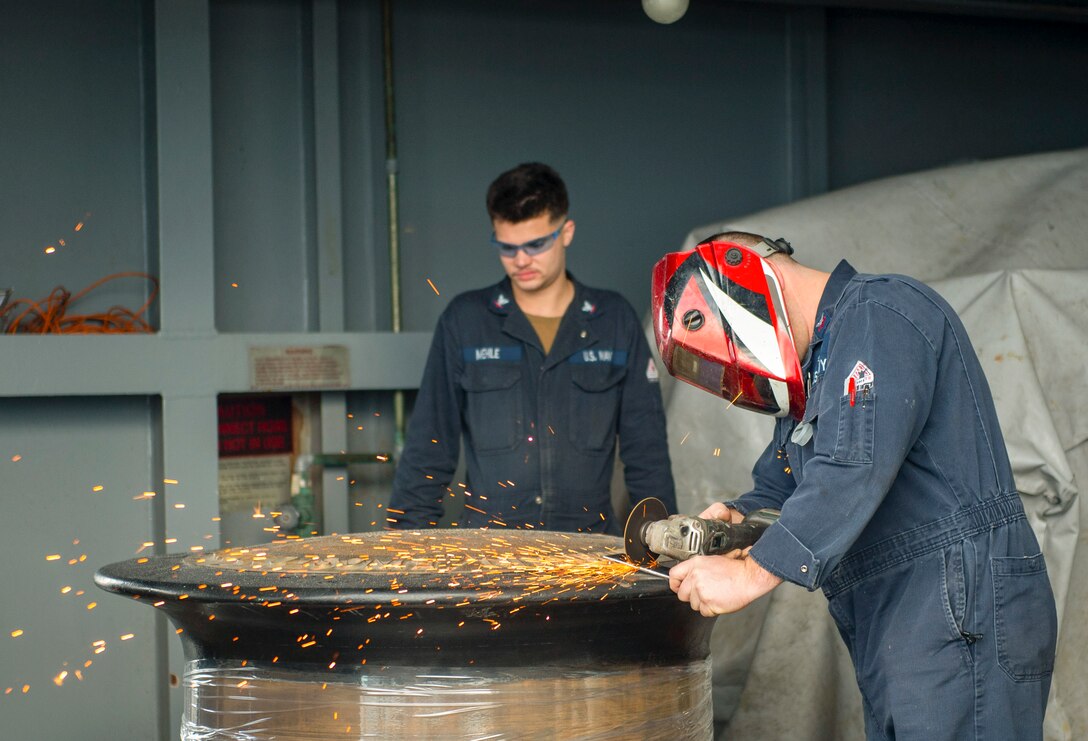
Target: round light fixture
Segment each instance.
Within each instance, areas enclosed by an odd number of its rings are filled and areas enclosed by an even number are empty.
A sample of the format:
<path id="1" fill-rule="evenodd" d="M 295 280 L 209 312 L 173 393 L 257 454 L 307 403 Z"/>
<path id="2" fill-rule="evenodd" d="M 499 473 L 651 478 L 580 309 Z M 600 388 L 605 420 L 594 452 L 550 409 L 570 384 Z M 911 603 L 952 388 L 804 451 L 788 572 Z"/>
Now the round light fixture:
<path id="1" fill-rule="evenodd" d="M 670 24 L 680 19 L 686 13 L 690 0 L 642 0 L 642 7 L 647 16 L 655 22 L 663 24 Z"/>

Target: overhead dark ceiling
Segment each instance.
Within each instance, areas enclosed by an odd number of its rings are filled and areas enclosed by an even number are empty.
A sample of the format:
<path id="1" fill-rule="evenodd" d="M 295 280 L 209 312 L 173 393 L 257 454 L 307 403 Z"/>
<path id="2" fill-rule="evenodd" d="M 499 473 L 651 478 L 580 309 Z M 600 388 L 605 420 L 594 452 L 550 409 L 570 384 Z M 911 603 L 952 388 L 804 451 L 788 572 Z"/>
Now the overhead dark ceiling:
<path id="1" fill-rule="evenodd" d="M 979 16 L 993 16 L 1072 21 L 1083 22 L 1088 21 L 1088 0 L 855 0 L 746 0 L 752 2 L 780 4 L 924 12 Z"/>

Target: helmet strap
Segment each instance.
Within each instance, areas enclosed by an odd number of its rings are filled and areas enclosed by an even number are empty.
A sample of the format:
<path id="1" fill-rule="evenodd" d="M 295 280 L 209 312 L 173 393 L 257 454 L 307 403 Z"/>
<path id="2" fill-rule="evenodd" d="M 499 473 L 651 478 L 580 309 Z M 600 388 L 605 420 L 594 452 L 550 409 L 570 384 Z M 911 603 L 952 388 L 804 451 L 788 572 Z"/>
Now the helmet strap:
<path id="1" fill-rule="evenodd" d="M 790 243 L 783 238 L 778 238 L 773 240 L 769 238 L 763 238 L 759 247 L 754 250 L 765 258 L 775 254 L 793 255 L 794 249 Z"/>

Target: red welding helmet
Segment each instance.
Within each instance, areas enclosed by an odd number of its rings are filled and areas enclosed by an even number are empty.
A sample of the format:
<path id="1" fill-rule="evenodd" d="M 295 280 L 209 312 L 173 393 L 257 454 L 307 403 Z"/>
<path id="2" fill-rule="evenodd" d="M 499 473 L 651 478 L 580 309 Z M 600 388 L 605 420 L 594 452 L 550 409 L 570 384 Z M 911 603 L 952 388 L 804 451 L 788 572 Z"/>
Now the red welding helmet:
<path id="1" fill-rule="evenodd" d="M 792 247 L 783 240 L 764 240 L 758 247 L 747 247 L 727 240 L 721 235 L 700 242 L 691 252 L 668 253 L 654 266 L 652 282 L 652 311 L 657 346 L 668 371 L 677 378 L 719 396 L 740 407 L 777 417 L 792 416 L 800 421 L 804 412 L 805 394 L 797 351 L 790 331 L 779 276 L 767 257 L 776 253 L 792 254 Z"/>

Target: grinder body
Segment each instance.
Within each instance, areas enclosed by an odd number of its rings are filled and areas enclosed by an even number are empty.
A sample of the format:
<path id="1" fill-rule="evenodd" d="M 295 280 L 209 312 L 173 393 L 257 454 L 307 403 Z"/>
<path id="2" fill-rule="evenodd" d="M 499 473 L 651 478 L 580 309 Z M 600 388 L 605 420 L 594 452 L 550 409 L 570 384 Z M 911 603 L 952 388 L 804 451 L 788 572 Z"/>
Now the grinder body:
<path id="1" fill-rule="evenodd" d="M 648 498 L 635 506 L 628 520 L 624 535 L 626 556 L 634 563 L 644 566 L 662 557 L 678 560 L 685 560 L 697 555 L 716 555 L 747 548 L 755 543 L 767 527 L 778 520 L 779 510 L 761 509 L 751 512 L 739 523 L 680 515 L 668 515 L 663 503 L 654 498 Z"/>

